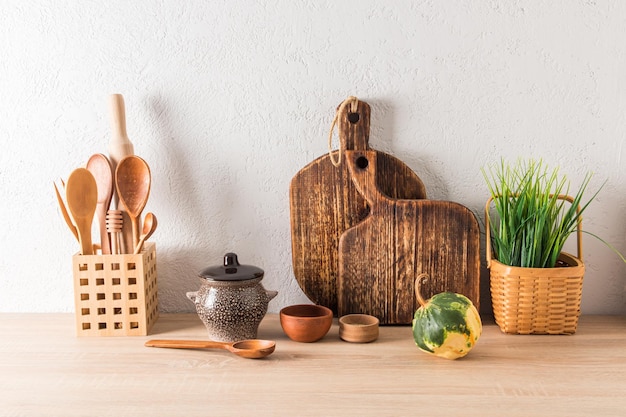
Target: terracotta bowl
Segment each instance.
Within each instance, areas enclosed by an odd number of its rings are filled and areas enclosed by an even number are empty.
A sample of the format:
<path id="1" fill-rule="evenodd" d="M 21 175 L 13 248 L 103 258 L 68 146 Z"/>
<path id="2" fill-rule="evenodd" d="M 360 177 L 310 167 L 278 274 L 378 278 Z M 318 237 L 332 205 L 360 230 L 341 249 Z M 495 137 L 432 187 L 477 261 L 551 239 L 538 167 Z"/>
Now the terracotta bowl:
<path id="1" fill-rule="evenodd" d="M 351 314 L 343 316 L 339 319 L 339 335 L 341 339 L 348 342 L 361 343 L 366 343 L 371 342 L 377 339 L 379 334 L 379 319 L 373 316 L 364 314 Z"/>
<path id="2" fill-rule="evenodd" d="M 284 332 L 291 339 L 297 342 L 315 342 L 323 338 L 327 333 L 332 325 L 333 315 L 332 310 L 324 306 L 308 304 L 302 304 L 298 305 L 294 305 L 283 308 L 280 312 L 280 322 Z"/>

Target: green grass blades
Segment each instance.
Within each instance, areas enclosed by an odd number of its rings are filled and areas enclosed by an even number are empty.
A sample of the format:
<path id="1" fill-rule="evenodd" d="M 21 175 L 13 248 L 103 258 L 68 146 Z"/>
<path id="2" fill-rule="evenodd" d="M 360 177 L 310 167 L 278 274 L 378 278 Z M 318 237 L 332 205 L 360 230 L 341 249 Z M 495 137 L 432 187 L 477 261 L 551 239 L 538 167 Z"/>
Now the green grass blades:
<path id="1" fill-rule="evenodd" d="M 555 266 L 559 255 L 567 239 L 577 228 L 582 213 L 597 195 L 599 189 L 587 203 L 582 204 L 583 195 L 591 179 L 591 173 L 585 177 L 571 204 L 562 198 L 569 195 L 569 183 L 565 177 L 560 175 L 558 168 L 550 169 L 541 161 L 520 159 L 512 166 L 501 159 L 500 164 L 481 170 L 487 183 L 497 215 L 497 220 L 490 223 L 494 255 L 501 263 L 513 266 L 543 268 Z"/>

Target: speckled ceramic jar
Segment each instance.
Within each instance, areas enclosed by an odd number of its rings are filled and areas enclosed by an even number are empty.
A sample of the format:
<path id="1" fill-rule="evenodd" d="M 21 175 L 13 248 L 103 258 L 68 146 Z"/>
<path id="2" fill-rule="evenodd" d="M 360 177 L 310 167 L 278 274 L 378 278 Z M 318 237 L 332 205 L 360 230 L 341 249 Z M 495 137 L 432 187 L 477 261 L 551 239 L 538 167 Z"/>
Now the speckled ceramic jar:
<path id="1" fill-rule="evenodd" d="M 248 265 L 240 265 L 235 253 L 227 253 L 224 257 L 224 264 L 204 269 L 199 275 L 205 280 L 201 287 L 198 291 L 188 292 L 187 296 L 195 305 L 197 313 L 208 330 L 209 338 L 216 341 L 229 342 L 256 338 L 259 325 L 266 313 L 269 301 L 277 295 L 277 291 L 271 291 L 265 290 L 260 282 L 264 274 L 262 269 Z"/>

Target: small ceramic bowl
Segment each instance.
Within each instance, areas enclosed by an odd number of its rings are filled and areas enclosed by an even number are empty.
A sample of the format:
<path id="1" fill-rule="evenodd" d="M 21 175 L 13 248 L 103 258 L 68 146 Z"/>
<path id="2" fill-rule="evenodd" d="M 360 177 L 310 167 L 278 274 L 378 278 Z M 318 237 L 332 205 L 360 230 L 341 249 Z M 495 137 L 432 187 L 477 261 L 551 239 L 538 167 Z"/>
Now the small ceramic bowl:
<path id="1" fill-rule="evenodd" d="M 280 322 L 284 332 L 291 339 L 297 342 L 315 342 L 323 338 L 327 333 L 332 325 L 333 315 L 332 310 L 324 306 L 308 304 L 302 304 L 298 305 L 294 305 L 283 308 L 280 312 Z"/>
<path id="2" fill-rule="evenodd" d="M 379 319 L 373 316 L 364 314 L 350 314 L 341 317 L 339 320 L 339 335 L 341 339 L 348 342 L 361 343 L 366 343 L 374 341 L 378 338 L 379 332 Z"/>

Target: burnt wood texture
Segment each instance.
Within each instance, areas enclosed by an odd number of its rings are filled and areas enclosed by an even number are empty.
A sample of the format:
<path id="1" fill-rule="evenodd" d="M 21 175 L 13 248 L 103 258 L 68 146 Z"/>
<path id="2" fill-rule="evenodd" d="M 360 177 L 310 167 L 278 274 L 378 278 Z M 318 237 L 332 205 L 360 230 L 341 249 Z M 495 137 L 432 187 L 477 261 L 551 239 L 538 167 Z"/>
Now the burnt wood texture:
<path id="1" fill-rule="evenodd" d="M 369 151 L 346 151 L 344 161 L 360 194 L 365 198 L 370 208 L 370 214 L 361 222 L 343 233 L 339 242 L 338 315 L 357 313 L 371 314 L 379 318 L 381 324 L 410 324 L 418 306 L 414 294 L 414 280 L 420 273 L 427 273 L 430 277 L 421 290 L 425 298 L 440 292 L 451 291 L 466 295 L 479 309 L 479 281 L 480 275 L 479 242 L 479 228 L 475 215 L 467 208 L 457 203 L 446 201 L 399 199 L 389 197 L 382 192 L 377 181 L 380 176 L 377 153 Z"/>
<path id="2" fill-rule="evenodd" d="M 363 221 L 368 215 L 370 211 L 369 205 L 355 187 L 343 156 L 339 167 L 334 167 L 328 154 L 316 159 L 300 170 L 293 178 L 290 185 L 290 213 L 293 269 L 295 277 L 302 290 L 314 303 L 329 307 L 336 315 L 338 310 L 337 288 L 339 239 L 343 232 Z M 376 155 L 377 175 L 376 181 L 381 193 L 393 198 L 410 199 L 419 199 L 426 198 L 426 190 L 420 178 L 400 160 L 389 154 L 373 150 Z M 352 112 L 347 105 L 338 117 L 338 127 L 340 148 L 343 154 L 348 150 L 369 150 L 370 106 L 365 102 L 359 100 L 356 112 Z"/>

